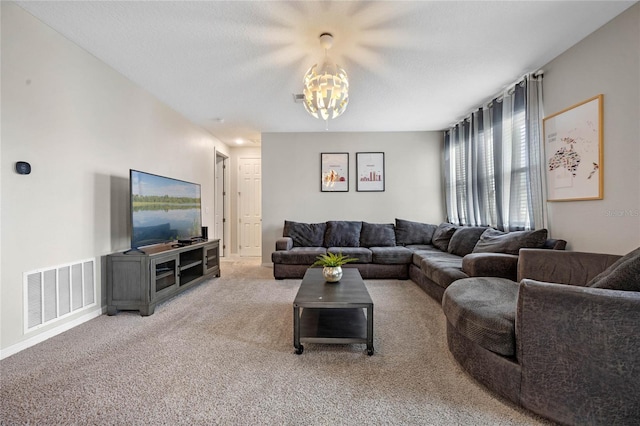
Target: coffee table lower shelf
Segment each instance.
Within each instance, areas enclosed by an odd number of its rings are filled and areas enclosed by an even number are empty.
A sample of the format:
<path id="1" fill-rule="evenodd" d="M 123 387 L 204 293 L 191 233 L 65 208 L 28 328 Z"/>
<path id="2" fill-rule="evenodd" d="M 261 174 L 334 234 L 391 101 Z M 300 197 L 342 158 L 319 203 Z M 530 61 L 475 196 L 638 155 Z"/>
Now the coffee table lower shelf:
<path id="1" fill-rule="evenodd" d="M 328 344 L 339 344 L 362 343 L 367 344 L 367 355 L 373 355 L 374 351 L 371 330 L 368 330 L 368 322 L 363 308 L 303 308 L 299 318 L 298 331 L 294 337 L 294 344 L 297 354 L 301 354 L 304 348 L 301 342 Z M 297 317 L 299 312 L 294 312 Z"/>

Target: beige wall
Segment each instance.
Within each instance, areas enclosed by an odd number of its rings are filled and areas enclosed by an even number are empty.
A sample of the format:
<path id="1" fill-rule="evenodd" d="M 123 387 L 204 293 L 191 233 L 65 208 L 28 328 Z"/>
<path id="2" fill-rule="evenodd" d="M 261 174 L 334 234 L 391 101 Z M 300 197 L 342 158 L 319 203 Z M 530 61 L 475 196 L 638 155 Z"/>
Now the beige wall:
<path id="1" fill-rule="evenodd" d="M 613 20 L 555 59 L 544 67 L 544 108 L 547 116 L 599 94 L 604 94 L 604 199 L 593 201 L 548 202 L 549 227 L 554 237 L 566 239 L 571 250 L 624 254 L 640 245 L 640 4 L 636 4 Z"/>
<path id="2" fill-rule="evenodd" d="M 358 220 L 376 223 L 393 223 L 396 218 L 434 223 L 441 223 L 445 217 L 442 200 L 441 167 L 442 132 L 385 132 L 379 133 L 267 133 L 262 135 L 263 200 L 262 259 L 263 264 L 271 263 L 271 253 L 275 247 L 275 240 L 281 236 L 284 220 L 307 222 L 321 222 L 329 220 Z M 355 179 L 356 152 L 385 152 L 386 187 L 384 192 L 356 192 Z M 320 156 L 321 152 L 348 152 L 350 163 L 349 173 L 351 182 L 349 192 L 326 193 L 320 191 Z"/>
<path id="3" fill-rule="evenodd" d="M 228 147 L 163 104 L 125 78 L 12 3 L 2 2 L 1 129 L 1 219 L 0 346 L 3 356 L 20 347 L 19 343 L 36 339 L 38 335 L 51 332 L 50 326 L 25 336 L 23 332 L 23 272 L 92 258 L 96 261 L 97 300 L 105 302 L 106 297 L 101 268 L 102 256 L 129 247 L 128 212 L 128 171 L 132 168 L 199 183 L 202 187 L 203 209 L 203 224 L 213 226 L 215 150 L 229 154 Z M 14 163 L 20 160 L 31 162 L 33 172 L 23 177 L 14 172 Z M 70 323 L 89 313 L 80 312 L 65 319 Z"/>
<path id="4" fill-rule="evenodd" d="M 105 301 L 101 264 L 103 255 L 128 247 L 128 169 L 134 168 L 203 184 L 203 224 L 213 227 L 215 149 L 230 157 L 232 186 L 237 178 L 237 158 L 263 156 L 263 263 L 267 263 L 285 219 L 312 222 L 339 218 L 391 223 L 396 217 L 435 223 L 444 220 L 441 184 L 441 132 L 263 134 L 262 149 L 228 147 L 163 104 L 107 66 L 13 4 L 2 1 L 0 193 L 0 357 L 53 330 L 49 326 L 27 336 L 23 334 L 22 272 L 90 258 L 97 260 L 98 300 Z M 554 237 L 568 239 L 571 249 L 622 254 L 640 245 L 640 171 L 640 4 L 636 5 L 545 66 L 545 110 L 549 115 L 597 94 L 604 93 L 605 198 L 600 201 L 560 202 L 548 203 L 549 227 Z M 319 189 L 320 152 L 350 152 L 351 180 L 355 175 L 355 152 L 382 151 L 386 153 L 387 184 L 385 193 L 357 193 L 353 184 L 348 193 L 321 193 Z M 18 176 L 13 169 L 18 160 L 30 161 L 34 169 L 30 176 Z M 237 251 L 237 227 L 232 225 L 231 252 Z M 69 324 L 87 313 L 83 311 L 66 319 Z M 237 197 L 231 196 L 233 221 Z"/>

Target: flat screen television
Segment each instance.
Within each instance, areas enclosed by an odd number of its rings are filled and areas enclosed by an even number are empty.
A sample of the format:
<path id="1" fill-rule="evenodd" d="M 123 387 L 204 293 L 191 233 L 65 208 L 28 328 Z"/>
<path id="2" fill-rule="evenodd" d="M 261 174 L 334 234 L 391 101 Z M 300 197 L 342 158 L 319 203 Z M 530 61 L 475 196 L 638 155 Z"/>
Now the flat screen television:
<path id="1" fill-rule="evenodd" d="M 196 238 L 201 236 L 201 188 L 199 184 L 184 181 L 130 169 L 131 219 L 132 230 L 131 239 L 131 249 L 138 249 L 145 246 L 176 241 L 182 242 Z"/>

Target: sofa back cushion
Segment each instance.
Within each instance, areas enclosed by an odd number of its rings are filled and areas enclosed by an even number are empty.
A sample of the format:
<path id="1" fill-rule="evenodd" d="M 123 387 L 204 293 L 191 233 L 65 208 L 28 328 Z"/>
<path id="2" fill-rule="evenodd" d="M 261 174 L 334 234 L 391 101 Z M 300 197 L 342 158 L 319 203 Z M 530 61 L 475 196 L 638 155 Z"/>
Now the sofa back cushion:
<path id="1" fill-rule="evenodd" d="M 326 228 L 327 227 L 326 223 L 319 223 L 313 224 L 290 221 L 285 220 L 283 232 L 283 236 L 292 238 L 294 247 L 322 247 L 323 245 Z"/>
<path id="2" fill-rule="evenodd" d="M 621 258 L 604 271 L 592 279 L 587 285 L 590 287 L 629 291 L 640 291 L 640 246 Z"/>
<path id="3" fill-rule="evenodd" d="M 324 247 L 360 247 L 360 237 L 362 226 L 362 222 L 358 221 L 328 221 L 324 237 Z"/>
<path id="4" fill-rule="evenodd" d="M 479 253 L 488 252 L 499 253 L 518 254 L 521 248 L 542 248 L 546 241 L 548 233 L 546 229 L 542 229 L 529 231 L 516 231 L 507 233 L 491 228 L 487 228 L 480 237 L 478 242 L 473 250 L 473 253 Z"/>
<path id="5" fill-rule="evenodd" d="M 461 226 L 455 230 L 455 231 L 449 242 L 447 252 L 463 257 L 472 252 L 480 238 L 480 237 L 487 228 L 485 227 Z"/>
<path id="6" fill-rule="evenodd" d="M 441 223 L 435 230 L 432 239 L 432 244 L 437 248 L 442 251 L 447 252 L 448 250 L 449 243 L 451 239 L 458 227 L 455 225 L 447 223 Z"/>
<path id="7" fill-rule="evenodd" d="M 360 237 L 360 247 L 389 247 L 396 246 L 396 238 L 393 224 L 375 224 L 363 222 Z"/>
<path id="8" fill-rule="evenodd" d="M 395 219 L 395 224 L 396 244 L 401 246 L 414 245 L 430 245 L 432 242 L 432 237 L 437 225 L 435 225 L 399 219 Z"/>

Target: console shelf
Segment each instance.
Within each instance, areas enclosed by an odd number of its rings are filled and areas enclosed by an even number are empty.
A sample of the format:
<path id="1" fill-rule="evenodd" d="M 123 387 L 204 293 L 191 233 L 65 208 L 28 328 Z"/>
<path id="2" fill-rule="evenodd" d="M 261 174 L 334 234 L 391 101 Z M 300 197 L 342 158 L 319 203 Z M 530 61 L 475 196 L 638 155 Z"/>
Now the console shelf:
<path id="1" fill-rule="evenodd" d="M 112 254 L 107 256 L 107 315 L 114 315 L 120 310 L 138 310 L 142 316 L 153 315 L 156 305 L 214 276 L 220 276 L 219 257 L 219 240 L 211 240 L 180 247 L 176 247 L 170 244 L 154 246 L 144 249 L 144 253 L 131 251 Z"/>

